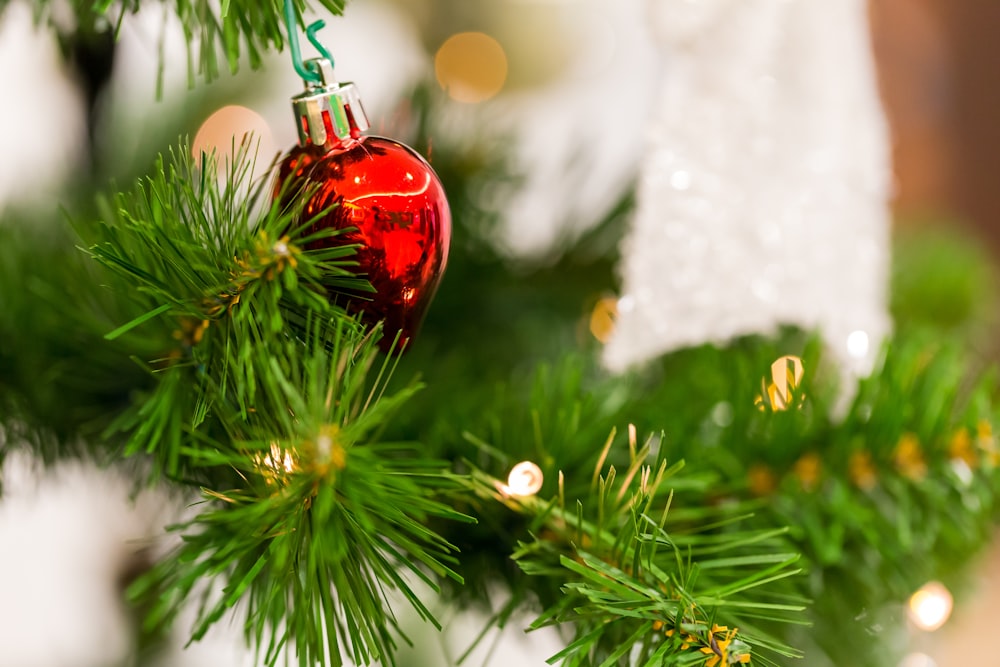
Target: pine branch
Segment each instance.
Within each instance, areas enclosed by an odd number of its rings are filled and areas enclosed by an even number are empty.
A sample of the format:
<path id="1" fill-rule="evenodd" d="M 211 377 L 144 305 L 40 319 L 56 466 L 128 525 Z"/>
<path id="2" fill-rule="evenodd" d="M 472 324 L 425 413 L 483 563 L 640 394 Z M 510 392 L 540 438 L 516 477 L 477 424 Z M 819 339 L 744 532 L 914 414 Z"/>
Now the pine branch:
<path id="1" fill-rule="evenodd" d="M 611 286 L 608 256 L 588 263 L 571 251 L 554 266 L 519 275 L 476 242 L 481 255 L 457 256 L 420 343 L 403 364 L 425 370 L 431 389 L 417 394 L 415 385 L 385 386 L 395 361 L 377 363 L 371 337 L 327 297 L 362 286 L 350 273 L 350 249 L 311 251 L 297 210 L 273 206 L 265 182 L 249 187 L 245 152 L 216 184 L 213 170 L 180 150 L 131 193 L 104 204 L 103 225 L 78 227 L 101 265 L 54 267 L 52 280 L 28 281 L 28 297 L 11 296 L 35 256 L 0 226 L 0 391 L 0 409 L 7 429 L 31 412 L 38 423 L 58 407 L 77 424 L 133 401 L 103 444 L 116 447 L 120 432 L 132 454 L 151 453 L 161 474 L 205 488 L 204 512 L 178 528 L 187 538 L 181 550 L 135 588 L 135 595 L 160 601 L 149 623 L 168 619 L 213 576 L 224 582 L 222 593 L 208 592 L 195 633 L 201 633 L 234 605 L 245 605 L 247 636 L 268 661 L 292 644 L 303 661 L 390 658 L 397 634 L 381 590 L 397 586 L 422 615 L 427 610 L 408 585 L 411 577 L 456 581 L 455 547 L 462 548 L 471 597 L 503 578 L 521 604 L 532 589 L 545 607 L 538 624 L 574 625 L 576 635 L 562 658 L 582 664 L 621 663 L 635 650 L 651 664 L 706 665 L 724 640 L 731 658 L 750 646 L 756 663 L 789 643 L 840 664 L 889 665 L 878 653 L 890 642 L 864 628 L 885 623 L 882 604 L 896 604 L 929 578 L 947 578 L 988 540 L 998 507 L 995 375 L 969 382 L 966 357 L 928 335 L 902 330 L 844 418 L 834 418 L 836 387 L 816 340 L 798 332 L 683 350 L 632 376 L 605 378 L 581 322 L 595 294 Z M 788 410 L 774 410 L 759 392 L 771 361 L 789 352 L 803 357 L 807 373 Z M 505 496 L 494 477 L 522 458 L 538 461 L 549 476 L 541 500 Z M 642 445 L 597 450 L 612 425 L 629 423 L 661 435 Z M 954 331 L 979 299 L 955 260 L 955 283 L 967 286 L 966 310 L 951 312 L 945 323 Z M 475 485 L 458 484 L 444 461 L 474 457 Z M 690 465 L 655 484 L 661 461 L 683 459 Z M 537 358 L 551 359 L 565 347 L 579 348 L 556 365 L 533 372 Z M 23 389 L 50 358 L 56 361 L 35 392 Z M 86 302 L 68 324 L 59 299 Z M 909 309 L 927 307 L 919 289 L 900 301 Z M 449 528 L 467 514 L 478 514 L 481 526 Z M 791 578 L 793 552 L 811 576 Z M 803 596 L 817 599 L 806 614 L 796 611 Z M 812 619 L 816 629 L 799 633 L 793 623 Z M 934 323 L 935 315 L 923 313 L 904 321 Z M 642 489 L 645 456 L 654 460 Z"/>
<path id="2" fill-rule="evenodd" d="M 221 64 L 234 74 L 239 68 L 241 59 L 246 58 L 251 68 L 256 70 L 262 66 L 264 53 L 272 49 L 280 51 L 284 48 L 286 37 L 284 19 L 283 0 L 224 0 L 217 2 L 210 0 L 176 0 L 168 4 L 178 18 L 188 45 L 188 66 L 189 80 L 193 83 L 195 72 L 211 80 L 219 75 Z M 124 0 L 120 3 L 113 3 L 109 0 L 100 0 L 96 3 L 83 0 L 73 0 L 70 5 L 78 26 L 92 26 L 102 17 L 119 29 L 125 17 L 152 3 L 139 0 Z M 342 15 L 347 0 L 318 0 L 318 7 L 335 15 Z M 52 0 L 33 0 L 35 19 L 49 19 Z M 295 5 L 300 18 L 303 12 L 311 11 L 312 5 L 304 0 L 296 0 Z M 163 37 L 159 41 L 161 46 L 160 67 L 165 67 L 162 51 Z M 191 50 L 192 44 L 197 44 L 197 53 Z M 8 0 L 3 0 L 0 11 L 4 9 Z"/>
<path id="3" fill-rule="evenodd" d="M 434 497 L 455 485 L 445 463 L 424 455 L 416 445 L 384 439 L 380 433 L 419 387 L 386 391 L 397 357 L 390 355 L 377 365 L 379 329 L 368 331 L 329 300 L 340 290 L 363 291 L 367 283 L 351 274 L 353 247 L 342 245 L 316 250 L 312 243 L 340 232 L 312 231 L 314 219 L 302 219 L 306 198 L 271 197 L 267 178 L 251 185 L 252 152 L 243 145 L 216 183 L 214 160 L 203 155 L 196 163 L 183 147 L 114 206 L 104 205 L 105 220 L 84 232 L 94 235 L 93 257 L 135 285 L 134 297 L 144 313 L 107 334 L 111 338 L 142 330 L 164 347 L 158 358 L 140 360 L 156 379 L 156 389 L 140 398 L 114 425 L 129 438 L 125 455 L 150 454 L 158 465 L 153 473 L 202 487 L 207 503 L 199 515 L 174 529 L 184 534 L 183 546 L 138 583 L 133 594 L 150 612 L 146 622 L 152 627 L 171 621 L 191 596 L 205 595 L 193 634 L 195 641 L 238 603 L 244 603 L 246 636 L 268 666 L 276 663 L 285 647 L 294 648 L 302 665 L 391 662 L 399 632 L 386 600 L 387 591 L 399 590 L 424 619 L 434 620 L 411 587 L 409 579 L 455 578 L 455 548 L 426 525 L 433 520 L 471 521 Z M 205 586 L 216 577 L 228 583 L 217 598 Z"/>
<path id="4" fill-rule="evenodd" d="M 751 527 L 790 526 L 788 549 L 802 553 L 811 575 L 784 592 L 816 600 L 810 614 L 815 628 L 807 636 L 767 626 L 789 642 L 827 654 L 835 664 L 880 665 L 892 660 L 892 642 L 856 630 L 854 618 L 867 613 L 869 626 L 900 627 L 891 610 L 929 580 L 950 578 L 958 566 L 988 543 L 998 504 L 997 448 L 991 425 L 996 421 L 995 378 L 989 373 L 969 387 L 967 359 L 951 343 L 940 344 L 934 335 L 898 336 L 884 352 L 883 363 L 860 387 L 847 416 L 834 415 L 836 391 L 815 342 L 743 340 L 726 349 L 704 347 L 675 354 L 658 371 L 674 381 L 639 386 L 627 404 L 627 414 L 641 424 L 656 425 L 667 431 L 662 441 L 668 456 L 684 456 L 696 470 L 714 470 L 721 482 L 707 495 L 686 498 L 697 506 L 725 496 L 763 502 Z M 786 353 L 801 354 L 808 370 L 785 411 L 754 402 L 772 360 Z"/>
<path id="5" fill-rule="evenodd" d="M 292 340 L 259 354 L 271 361 L 271 375 L 258 386 L 257 410 L 226 425 L 232 437 L 217 442 L 195 437 L 183 451 L 195 466 L 232 468 L 243 483 L 236 489 L 204 490 L 208 506 L 195 520 L 174 529 L 184 532 L 184 545 L 132 591 L 138 600 L 156 600 L 148 622 L 155 625 L 173 618 L 185 600 L 199 592 L 212 577 L 221 576 L 228 582 L 220 596 L 207 598 L 191 635 L 195 641 L 239 602 L 245 602 L 245 632 L 266 665 L 277 664 L 281 648 L 293 648 L 303 665 L 341 665 L 346 656 L 359 665 L 381 660 L 392 664 L 399 629 L 385 598 L 387 591 L 399 590 L 425 620 L 434 621 L 430 611 L 413 590 L 409 581 L 419 579 L 437 589 L 432 576 L 462 580 L 455 571 L 455 548 L 425 526 L 430 519 L 470 520 L 433 497 L 454 485 L 445 463 L 426 459 L 415 445 L 381 441 L 377 433 L 417 388 L 392 395 L 381 395 L 385 384 L 368 385 L 367 376 L 378 352 L 374 340 L 342 324 L 310 327 L 305 344 Z"/>
<path id="6" fill-rule="evenodd" d="M 114 343 L 104 340 L 103 335 L 121 321 L 136 315 L 127 300 L 119 300 L 106 286 L 115 283 L 115 276 L 103 270 L 75 247 L 66 227 L 43 217 L 7 212 L 0 227 L 0 419 L 0 430 L 6 433 L 4 448 L 27 444 L 46 461 L 81 452 L 107 426 L 113 414 L 128 405 L 130 393 L 150 385 L 149 376 L 128 359 L 129 355 L 147 356 L 156 349 L 140 336 L 126 335 Z M 107 455 L 91 451 L 102 461 Z"/>
<path id="7" fill-rule="evenodd" d="M 246 143 L 224 167 L 221 185 L 216 183 L 217 164 L 205 154 L 195 163 L 184 148 L 173 150 L 170 161 L 161 159 L 153 175 L 137 185 L 131 193 L 119 195 L 114 205 L 103 202 L 104 221 L 80 231 L 96 241 L 90 252 L 101 263 L 134 286 L 131 296 L 143 314 L 107 333 L 113 339 L 136 328 L 159 345 L 160 354 L 141 362 L 158 380 L 155 389 L 131 410 L 123 413 L 109 431 L 128 434 L 126 454 L 149 453 L 171 478 L 181 476 L 183 432 L 198 429 L 206 419 L 218 418 L 212 408 L 222 400 L 240 416 L 253 409 L 257 383 L 270 372 L 254 354 L 270 342 L 300 331 L 312 317 L 348 319 L 342 308 L 330 305 L 329 294 L 344 289 L 365 290 L 367 283 L 351 274 L 353 247 L 345 245 L 327 249 L 303 249 L 312 241 L 338 233 L 324 230 L 303 236 L 311 221 L 299 222 L 302 203 L 286 207 L 271 201 L 267 177 L 251 184 L 254 154 Z"/>
<path id="8" fill-rule="evenodd" d="M 465 441 L 479 446 L 475 465 L 498 476 L 520 459 L 535 460 L 547 473 L 548 494 L 554 494 L 554 472 L 562 469 L 567 480 L 590 478 L 587 466 L 602 428 L 631 419 L 644 428 L 664 431 L 656 441 L 664 458 L 687 460 L 692 473 L 672 479 L 680 507 L 706 508 L 733 501 L 755 503 L 755 516 L 746 520 L 747 529 L 766 531 L 788 525 L 784 551 L 803 554 L 803 565 L 812 575 L 775 582 L 772 592 L 783 605 L 785 596 L 817 600 L 806 616 L 815 628 L 807 633 L 762 617 L 756 629 L 835 662 L 874 666 L 892 660 L 893 641 L 858 630 L 854 619 L 864 613 L 866 626 L 899 627 L 899 619 L 886 615 L 929 579 L 954 580 L 954 572 L 990 541 L 998 504 L 999 448 L 991 426 L 996 423 L 995 374 L 987 373 L 970 385 L 968 361 L 952 341 L 942 344 L 935 333 L 901 335 L 884 351 L 884 363 L 860 387 L 848 414 L 834 416 L 837 392 L 835 369 L 825 366 L 817 339 L 790 330 L 776 340 L 743 339 L 726 348 L 704 346 L 673 354 L 643 373 L 614 379 L 601 375 L 590 356 L 569 354 L 557 368 L 542 367 L 528 380 L 516 372 L 509 381 L 459 395 L 417 432 L 433 433 L 450 457 L 464 446 L 455 424 L 466 430 Z M 774 360 L 786 353 L 800 354 L 807 370 L 788 410 L 775 410 L 755 400 Z M 460 536 L 463 551 L 485 545 L 490 538 L 516 542 L 527 526 L 480 509 L 481 527 Z M 500 573 L 521 602 L 525 587 L 502 563 L 484 560 L 482 571 Z M 560 598 L 541 575 L 530 586 L 547 606 Z M 566 497 L 594 503 L 596 494 L 586 488 L 566 489 Z M 561 581 L 557 561 L 541 572 Z M 708 543 L 699 546 L 698 557 L 713 557 Z M 486 588 L 472 571 L 472 591 Z M 435 402 L 433 375 L 429 402 Z"/>
<path id="9" fill-rule="evenodd" d="M 613 465 L 604 467 L 611 439 L 597 460 L 594 485 L 572 483 L 559 474 L 558 493 L 549 500 L 518 496 L 502 483 L 480 472 L 474 472 L 474 490 L 483 498 L 495 502 L 480 511 L 502 506 L 529 519 L 525 532 L 533 537 L 521 543 L 513 557 L 525 574 L 540 579 L 529 587 L 537 592 L 545 610 L 531 629 L 552 625 L 572 627 L 573 641 L 549 661 L 569 665 L 664 665 L 705 664 L 715 656 L 723 665 L 747 661 L 761 650 L 788 657 L 798 654 L 753 627 L 756 617 L 796 622 L 804 608 L 800 602 L 773 603 L 759 596 L 776 582 L 799 573 L 793 567 L 799 556 L 778 551 L 776 540 L 784 531 L 737 530 L 739 508 L 691 507 L 678 512 L 672 509 L 673 493 L 666 490 L 678 479 L 682 464 L 669 467 L 662 457 L 651 455 L 650 442 L 640 448 L 631 440 L 628 467 L 620 476 Z M 758 659 L 767 665 L 765 654 Z"/>

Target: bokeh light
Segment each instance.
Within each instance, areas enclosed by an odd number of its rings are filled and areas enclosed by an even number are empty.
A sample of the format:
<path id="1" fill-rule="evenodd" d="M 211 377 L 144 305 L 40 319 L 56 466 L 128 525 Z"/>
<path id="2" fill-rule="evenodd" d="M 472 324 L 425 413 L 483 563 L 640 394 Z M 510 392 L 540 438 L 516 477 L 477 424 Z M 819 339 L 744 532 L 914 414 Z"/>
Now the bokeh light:
<path id="1" fill-rule="evenodd" d="M 617 317 L 618 299 L 611 297 L 606 297 L 600 299 L 595 305 L 591 313 L 589 324 L 589 329 L 592 335 L 601 343 L 607 343 L 611 336 L 614 330 L 615 321 Z"/>
<path id="2" fill-rule="evenodd" d="M 509 474 L 507 484 L 504 490 L 511 496 L 521 497 L 532 496 L 539 492 L 543 484 L 543 473 L 538 465 L 530 461 L 522 461 L 514 466 Z"/>
<path id="3" fill-rule="evenodd" d="M 867 332 L 860 330 L 855 330 L 847 337 L 847 346 L 848 354 L 854 358 L 863 359 L 868 353 L 870 345 L 870 341 Z"/>
<path id="4" fill-rule="evenodd" d="M 453 100 L 460 102 L 474 104 L 490 99 L 502 89 L 507 78 L 508 68 L 507 56 L 503 48 L 497 40 L 483 33 L 475 32 L 462 32 L 449 37 L 438 50 L 435 56 L 435 71 L 438 82 Z"/>
<path id="5" fill-rule="evenodd" d="M 908 609 L 910 619 L 919 629 L 930 632 L 938 629 L 944 625 L 950 617 L 953 606 L 953 599 L 949 590 L 942 584 L 938 582 L 930 582 L 924 586 L 911 596 Z"/>
<path id="6" fill-rule="evenodd" d="M 261 115 L 249 108 L 238 105 L 228 105 L 217 110 L 208 117 L 199 128 L 192 145 L 193 156 L 198 159 L 203 152 L 210 155 L 214 152 L 220 165 L 232 158 L 234 148 L 238 149 L 245 142 L 251 142 L 250 147 L 259 149 L 259 154 L 269 156 L 275 152 L 274 141 L 270 127 Z"/>

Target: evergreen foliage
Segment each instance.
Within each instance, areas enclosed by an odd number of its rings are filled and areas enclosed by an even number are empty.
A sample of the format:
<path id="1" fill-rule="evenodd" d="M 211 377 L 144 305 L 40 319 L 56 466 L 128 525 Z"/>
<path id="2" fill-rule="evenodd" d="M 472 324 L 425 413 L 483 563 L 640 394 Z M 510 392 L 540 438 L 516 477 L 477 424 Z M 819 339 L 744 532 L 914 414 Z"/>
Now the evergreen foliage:
<path id="1" fill-rule="evenodd" d="M 211 80 L 218 78 L 222 65 L 234 74 L 244 60 L 253 70 L 262 67 L 264 53 L 270 50 L 283 50 L 287 37 L 284 21 L 284 0 L 175 0 L 162 5 L 164 18 L 178 19 L 188 45 L 188 78 L 192 84 L 198 75 Z M 112 30 L 117 34 L 125 17 L 151 5 L 140 0 L 126 0 L 122 2 L 74 0 L 68 4 L 75 30 L 89 34 Z M 318 0 L 315 7 L 302 0 L 293 0 L 299 19 L 306 10 L 319 9 L 335 15 L 342 14 L 347 0 Z M 32 4 L 36 20 L 54 23 L 52 0 L 34 0 Z M 163 53 L 165 31 L 158 38 L 161 73 L 165 63 Z M 0 15 L 5 10 L 10 0 L 0 0 Z"/>
<path id="2" fill-rule="evenodd" d="M 227 164 L 178 146 L 124 192 L 115 192 L 38 235 L 23 214 L 6 214 L 0 238 L 0 458 L 14 447 L 30 447 L 49 460 L 83 453 L 105 463 L 129 458 L 149 463 L 143 483 L 168 484 L 202 497 L 190 519 L 173 528 L 184 540 L 130 589 L 151 636 L 174 621 L 183 604 L 199 604 L 192 640 L 232 613 L 265 665 L 276 664 L 287 648 L 302 666 L 392 663 L 403 634 L 387 599 L 396 590 L 425 621 L 435 624 L 428 595 L 484 607 L 498 582 L 511 594 L 492 619 L 503 626 L 521 606 L 539 610 L 532 628 L 557 626 L 567 645 L 551 662 L 579 666 L 781 664 L 884 666 L 897 648 L 890 630 L 907 596 L 929 579 L 949 579 L 988 540 L 996 518 L 1000 452 L 996 440 L 995 376 L 978 370 L 966 349 L 979 333 L 991 275 L 958 244 L 944 260 L 910 243 L 900 246 L 892 295 L 898 328 L 871 377 L 847 388 L 813 335 L 795 330 L 673 352 L 641 371 L 610 378 L 601 368 L 585 321 L 595 300 L 615 289 L 616 238 L 628 197 L 596 228 L 538 264 L 511 262 L 490 244 L 505 186 L 517 183 L 499 139 L 450 145 L 428 86 L 412 93 L 410 143 L 422 149 L 435 136 L 434 166 L 446 184 L 457 224 L 449 270 L 422 332 L 406 356 L 378 353 L 379 328 L 367 329 L 330 297 L 371 287 L 352 273 L 352 246 L 316 249 L 312 242 L 337 232 L 313 232 L 294 197 L 275 197 L 268 178 L 252 182 L 254 149 L 245 143 Z M 202 49 L 202 71 L 214 75 L 216 62 L 203 52 L 222 43 L 231 68 L 245 52 L 282 45 L 278 4 L 231 0 L 218 8 L 195 1 L 174 8 Z M 771 362 L 785 355 L 801 357 L 806 372 L 783 410 L 767 400 Z M 509 469 L 522 459 L 537 462 L 546 480 L 537 496 L 517 496 L 503 484 Z M 925 299 L 929 265 L 964 297 Z"/>

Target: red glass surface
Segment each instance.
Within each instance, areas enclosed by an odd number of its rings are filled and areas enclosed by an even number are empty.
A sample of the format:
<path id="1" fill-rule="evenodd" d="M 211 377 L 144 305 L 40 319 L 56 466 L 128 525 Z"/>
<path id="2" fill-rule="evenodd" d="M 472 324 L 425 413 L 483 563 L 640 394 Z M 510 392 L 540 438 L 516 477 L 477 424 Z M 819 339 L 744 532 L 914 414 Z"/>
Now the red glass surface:
<path id="1" fill-rule="evenodd" d="M 343 229 L 354 228 L 351 232 L 317 242 L 320 247 L 342 244 L 359 244 L 356 258 L 359 263 L 358 272 L 371 282 L 376 291 L 375 295 L 364 295 L 352 300 L 350 306 L 363 312 L 367 320 L 385 322 L 384 348 L 391 344 L 398 331 L 401 344 L 406 343 L 416 332 L 436 291 L 446 265 L 451 233 L 450 211 L 442 185 L 429 164 L 409 147 L 391 140 L 373 136 L 362 138 L 347 148 L 328 151 L 313 145 L 293 148 L 281 164 L 275 193 L 279 192 L 289 177 L 303 182 L 289 184 L 289 192 L 299 191 L 302 186 L 315 183 L 320 186 L 304 208 L 303 215 L 310 217 L 329 210 L 307 233 L 330 228 Z"/>

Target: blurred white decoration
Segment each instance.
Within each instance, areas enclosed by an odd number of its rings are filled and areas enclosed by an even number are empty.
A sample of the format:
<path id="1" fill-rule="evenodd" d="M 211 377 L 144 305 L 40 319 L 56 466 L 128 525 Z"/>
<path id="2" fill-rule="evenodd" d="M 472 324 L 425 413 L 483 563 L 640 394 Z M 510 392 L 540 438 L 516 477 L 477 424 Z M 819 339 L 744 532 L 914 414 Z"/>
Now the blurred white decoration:
<path id="1" fill-rule="evenodd" d="M 773 333 L 781 323 L 819 329 L 846 375 L 869 373 L 880 343 L 891 327 L 886 308 L 888 258 L 890 165 L 887 130 L 877 89 L 864 0 L 649 0 L 649 17 L 667 65 L 658 107 L 650 126 L 633 227 L 623 246 L 623 290 L 616 329 L 605 351 L 605 364 L 616 372 L 682 346 L 724 342 L 736 335 Z"/>
<path id="2" fill-rule="evenodd" d="M 554 30 L 576 51 L 569 55 L 570 63 L 559 77 L 540 86 L 502 93 L 487 111 L 496 127 L 513 129 L 516 167 L 525 174 L 525 182 L 517 194 L 501 204 L 507 221 L 500 241 L 512 255 L 542 254 L 564 236 L 577 234 L 600 220 L 631 185 L 644 147 L 642 131 L 653 103 L 656 63 L 654 46 L 649 37 L 643 10 L 644 0 L 578 0 L 553 4 L 552 0 L 512 0 L 505 15 L 522 28 L 536 12 L 545 16 L 544 28 Z M 472 131 L 482 131 L 482 116 Z"/>
<path id="3" fill-rule="evenodd" d="M 395 605 L 403 632 L 415 642 L 411 648 L 401 641 L 397 664 L 404 665 L 454 667 L 458 665 L 458 658 L 471 648 L 473 642 L 485 628 L 491 627 L 461 664 L 479 667 L 506 667 L 510 665 L 528 666 L 545 665 L 547 659 L 565 648 L 566 642 L 555 627 L 549 626 L 529 632 L 525 631 L 538 615 L 532 604 L 523 605 L 506 623 L 502 630 L 489 621 L 509 601 L 509 593 L 497 588 L 490 588 L 487 598 L 493 610 L 474 605 L 468 609 L 454 604 L 431 607 L 444 630 L 437 632 L 421 619 L 396 591 L 389 594 L 398 601 Z M 438 595 L 423 582 L 410 575 L 406 580 L 420 598 L 432 602 Z"/>
<path id="4" fill-rule="evenodd" d="M 937 667 L 937 663 L 928 655 L 921 653 L 912 653 L 905 656 L 898 667 Z"/>
<path id="5" fill-rule="evenodd" d="M 236 607 L 231 617 L 225 618 L 213 625 L 202 639 L 189 645 L 190 631 L 196 624 L 197 604 L 189 604 L 184 609 L 173 626 L 170 641 L 152 667 L 259 667 L 261 663 L 253 654 L 253 649 L 247 647 L 244 639 L 239 620 L 246 611 L 240 606 Z M 277 664 L 292 664 L 291 655 L 286 655 L 289 651 L 282 651 Z"/>
<path id="6" fill-rule="evenodd" d="M 21 667 L 102 667 L 124 663 L 133 650 L 134 628 L 122 590 L 122 576 L 136 557 L 154 559 L 165 554 L 177 538 L 167 536 L 164 526 L 185 519 L 185 499 L 147 488 L 133 498 L 135 483 L 128 471 L 114 472 L 80 462 L 65 462 L 48 471 L 30 457 L 10 454 L 0 472 L 5 487 L 0 503 L 0 664 Z M 150 667 L 253 667 L 256 663 L 251 650 L 247 649 L 238 624 L 217 623 L 202 640 L 185 649 L 198 605 L 197 601 L 183 610 L 162 656 Z"/>
<path id="7" fill-rule="evenodd" d="M 87 136 L 81 95 L 68 75 L 61 60 L 53 31 L 44 26 L 35 27 L 32 20 L 32 8 L 28 3 L 12 2 L 4 9 L 0 23 L 0 81 L 3 91 L 0 101 L 0 180 L 0 204 L 12 200 L 40 199 L 58 187 L 60 181 L 79 166 Z"/>
<path id="8" fill-rule="evenodd" d="M 938 582 L 930 582 L 913 594 L 909 600 L 908 615 L 916 627 L 927 632 L 932 632 L 942 627 L 950 617 L 953 607 L 953 598 L 949 590 L 942 584 Z"/>
<path id="9" fill-rule="evenodd" d="M 128 501 L 134 485 L 123 476 L 80 463 L 67 463 L 36 477 L 27 458 L 10 456 L 4 467 L 4 494 L 0 506 L 0 608 L 0 664 L 22 667 L 51 667 L 57 665 L 84 667 L 120 664 L 132 649 L 132 629 L 122 589 L 122 578 L 132 560 L 154 544 L 150 537 L 162 534 L 162 526 L 177 517 L 167 513 L 180 506 L 167 503 L 162 495 L 148 490 L 139 494 L 134 503 Z"/>

